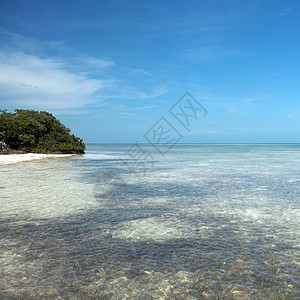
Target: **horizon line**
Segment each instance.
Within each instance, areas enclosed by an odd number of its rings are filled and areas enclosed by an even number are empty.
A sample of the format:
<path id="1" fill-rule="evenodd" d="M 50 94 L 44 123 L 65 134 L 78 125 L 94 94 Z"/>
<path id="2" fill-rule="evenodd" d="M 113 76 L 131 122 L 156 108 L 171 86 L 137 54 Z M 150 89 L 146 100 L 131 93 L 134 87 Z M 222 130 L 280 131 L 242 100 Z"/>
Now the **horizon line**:
<path id="1" fill-rule="evenodd" d="M 241 142 L 225 143 L 220 143 L 214 142 L 212 143 L 178 143 L 174 144 L 174 146 L 179 145 L 228 145 L 254 145 L 282 145 L 286 144 L 295 145 L 300 145 L 300 142 L 280 142 L 282 143 L 276 142 L 260 142 L 262 143 L 257 142 L 253 142 L 245 143 Z M 133 144 L 137 143 L 143 145 L 151 145 L 151 143 L 133 142 L 85 142 L 85 144 L 101 144 L 105 145 L 112 144 L 125 144 L 123 145 Z M 171 145 L 173 144 L 163 143 L 154 143 L 152 144 L 159 145 Z"/>

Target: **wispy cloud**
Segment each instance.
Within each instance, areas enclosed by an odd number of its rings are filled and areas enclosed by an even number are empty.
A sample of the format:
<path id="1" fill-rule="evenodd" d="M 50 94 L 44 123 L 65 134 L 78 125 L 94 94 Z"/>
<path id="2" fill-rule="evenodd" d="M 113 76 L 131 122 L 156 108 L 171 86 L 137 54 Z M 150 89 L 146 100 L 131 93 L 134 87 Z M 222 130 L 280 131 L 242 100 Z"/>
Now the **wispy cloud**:
<path id="1" fill-rule="evenodd" d="M 221 59 L 233 57 L 240 56 L 241 54 L 235 51 L 223 49 L 215 45 L 211 45 L 213 46 L 205 46 L 197 48 L 185 50 L 182 53 L 182 57 L 189 62 L 194 63 L 201 63 L 214 61 L 221 60 Z"/>
<path id="2" fill-rule="evenodd" d="M 59 110 L 61 109 L 56 109 L 52 111 L 58 116 L 61 115 L 69 115 L 67 116 L 76 115 L 89 115 L 93 113 L 93 111 L 91 110 L 81 110 L 83 109 L 77 110 L 69 109 L 65 109 Z"/>
<path id="3" fill-rule="evenodd" d="M 294 119 L 294 118 L 299 116 L 300 114 L 299 112 L 292 112 L 288 114 L 287 113 L 287 118 L 290 119 Z"/>
<path id="4" fill-rule="evenodd" d="M 18 107 L 33 107 L 41 109 L 58 109 L 77 108 L 95 101 L 93 95 L 98 91 L 110 84 L 110 81 L 89 78 L 83 74 L 70 72 L 64 63 L 50 59 L 43 58 L 18 52 L 13 53 L 0 53 L 0 96 L 2 105 L 14 105 Z"/>
<path id="5" fill-rule="evenodd" d="M 128 109 L 131 111 L 137 111 L 144 110 L 153 109 L 157 107 L 158 106 L 150 105 L 149 106 L 145 106 L 132 108 Z"/>
<path id="6" fill-rule="evenodd" d="M 155 98 L 168 92 L 168 88 L 152 81 L 143 91 L 136 84 L 141 82 L 143 76 L 147 78 L 153 75 L 146 70 L 119 66 L 109 57 L 99 58 L 80 53 L 72 49 L 63 41 L 39 41 L 0 29 L 0 36 L 6 46 L 0 47 L 0 107 L 44 109 L 69 114 L 78 113 L 79 108 L 88 111 L 93 107 L 107 106 L 111 103 L 116 105 L 123 99 L 143 100 Z M 137 110 L 143 109 L 137 106 Z"/>
<path id="7" fill-rule="evenodd" d="M 277 14 L 277 17 L 284 17 L 290 14 L 292 11 L 293 10 L 291 6 L 288 6 L 284 8 Z"/>
<path id="8" fill-rule="evenodd" d="M 263 94 L 254 96 L 248 98 L 248 97 L 244 99 L 244 102 L 247 103 L 257 102 L 265 100 L 270 98 L 272 96 L 267 94 L 266 94 Z"/>
<path id="9" fill-rule="evenodd" d="M 104 98 L 109 99 L 129 99 L 136 100 L 149 99 L 161 96 L 167 93 L 169 90 L 167 87 L 163 86 L 159 86 L 155 87 L 155 86 L 150 90 L 146 92 L 145 91 L 141 91 L 133 87 L 127 86 L 119 81 L 120 82 L 115 82 L 115 87 L 111 93 L 103 95 Z"/>
<path id="10" fill-rule="evenodd" d="M 280 74 L 279 72 L 271 72 L 270 71 L 269 76 L 273 77 L 277 77 L 281 75 Z"/>

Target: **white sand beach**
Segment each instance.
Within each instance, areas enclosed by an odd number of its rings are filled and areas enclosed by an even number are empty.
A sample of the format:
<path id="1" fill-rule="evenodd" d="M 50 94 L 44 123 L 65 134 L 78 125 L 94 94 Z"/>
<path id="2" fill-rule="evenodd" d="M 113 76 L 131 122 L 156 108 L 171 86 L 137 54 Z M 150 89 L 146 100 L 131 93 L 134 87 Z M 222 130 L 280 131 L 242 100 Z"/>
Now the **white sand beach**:
<path id="1" fill-rule="evenodd" d="M 11 164 L 28 161 L 41 159 L 50 158 L 56 158 L 67 157 L 75 155 L 76 154 L 42 154 L 32 153 L 28 153 L 26 154 L 14 154 L 0 155 L 0 165 L 4 165 Z"/>

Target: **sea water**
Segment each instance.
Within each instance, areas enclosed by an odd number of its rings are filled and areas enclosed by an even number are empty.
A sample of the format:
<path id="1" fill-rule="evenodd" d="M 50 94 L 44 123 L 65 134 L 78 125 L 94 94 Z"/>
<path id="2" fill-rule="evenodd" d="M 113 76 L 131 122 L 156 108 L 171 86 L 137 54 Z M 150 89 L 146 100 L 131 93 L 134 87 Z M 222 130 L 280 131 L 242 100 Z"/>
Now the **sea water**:
<path id="1" fill-rule="evenodd" d="M 300 299 L 300 145 L 176 145 L 163 155 L 150 145 L 140 145 L 148 156 L 130 152 L 132 145 L 111 145 L 89 144 L 85 155 L 62 158 L 47 159 L 0 166 L 0 299 L 37 299 L 46 298 L 75 299 L 245 299 Z"/>

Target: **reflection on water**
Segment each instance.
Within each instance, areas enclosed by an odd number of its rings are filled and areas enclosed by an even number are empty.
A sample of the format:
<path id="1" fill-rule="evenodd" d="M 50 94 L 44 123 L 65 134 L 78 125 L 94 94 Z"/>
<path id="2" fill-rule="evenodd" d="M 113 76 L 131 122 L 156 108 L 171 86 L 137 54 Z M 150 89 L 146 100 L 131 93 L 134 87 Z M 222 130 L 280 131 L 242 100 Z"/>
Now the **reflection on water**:
<path id="1" fill-rule="evenodd" d="M 144 175 L 136 178 L 119 159 L 126 150 L 126 146 L 95 146 L 83 157 L 29 162 L 0 167 L 0 216 L 1 220 L 0 299 L 40 298 L 89 299 L 203 299 L 222 298 L 249 299 L 257 298 L 296 299 L 300 298 L 300 242 L 299 235 L 300 161 L 299 146 L 178 146 Z"/>

